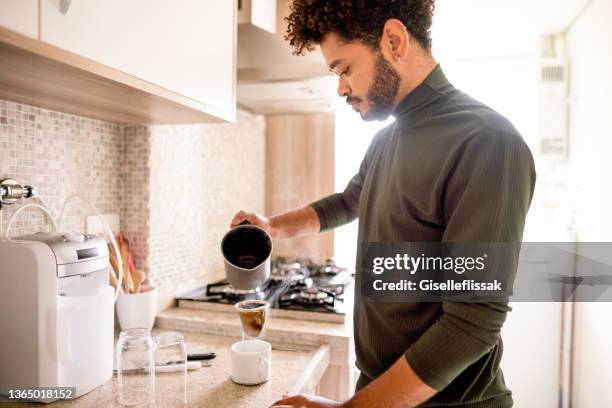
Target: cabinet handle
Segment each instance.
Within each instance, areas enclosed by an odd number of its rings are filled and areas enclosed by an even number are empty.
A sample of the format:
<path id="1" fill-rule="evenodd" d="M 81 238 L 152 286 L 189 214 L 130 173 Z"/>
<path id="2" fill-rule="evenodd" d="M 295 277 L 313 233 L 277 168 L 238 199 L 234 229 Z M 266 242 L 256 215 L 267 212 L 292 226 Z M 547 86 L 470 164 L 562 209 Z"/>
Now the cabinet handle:
<path id="1" fill-rule="evenodd" d="M 60 3 L 60 12 L 63 14 L 67 14 L 72 2 L 72 0 L 61 0 Z"/>

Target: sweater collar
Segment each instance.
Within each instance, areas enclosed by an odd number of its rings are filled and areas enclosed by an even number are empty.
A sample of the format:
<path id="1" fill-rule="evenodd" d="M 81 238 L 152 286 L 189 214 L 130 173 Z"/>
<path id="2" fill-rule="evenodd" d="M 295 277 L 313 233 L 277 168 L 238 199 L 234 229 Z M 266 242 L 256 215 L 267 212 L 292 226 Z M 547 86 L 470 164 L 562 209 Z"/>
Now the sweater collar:
<path id="1" fill-rule="evenodd" d="M 437 94 L 448 91 L 453 88 L 452 84 L 447 79 L 439 63 L 436 66 L 423 82 L 410 92 L 398 105 L 394 111 L 393 116 L 400 118 L 404 116 L 409 115 L 414 112 L 417 108 Z"/>

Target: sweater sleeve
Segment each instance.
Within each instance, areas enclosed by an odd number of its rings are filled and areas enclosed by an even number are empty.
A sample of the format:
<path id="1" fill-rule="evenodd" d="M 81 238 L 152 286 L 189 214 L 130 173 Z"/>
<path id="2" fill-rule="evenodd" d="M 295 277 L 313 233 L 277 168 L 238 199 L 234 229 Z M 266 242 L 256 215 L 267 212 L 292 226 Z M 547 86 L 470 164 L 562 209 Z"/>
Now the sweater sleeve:
<path id="1" fill-rule="evenodd" d="M 360 171 L 351 179 L 343 192 L 330 195 L 312 203 L 309 205 L 317 212 L 320 222 L 321 228 L 321 232 L 341 226 L 350 222 L 357 218 L 358 214 L 358 204 L 363 182 L 365 163 L 365 159 L 361 166 Z"/>
<path id="2" fill-rule="evenodd" d="M 373 139 L 361 163 L 358 173 L 353 176 L 343 192 L 330 195 L 312 203 L 310 205 L 316 212 L 319 218 L 321 227 L 321 232 L 344 225 L 356 219 L 358 215 L 359 201 L 363 185 L 367 172 L 371 156 L 383 133 L 379 132 Z"/>
<path id="3" fill-rule="evenodd" d="M 521 242 L 526 215 L 532 198 L 535 184 L 535 171 L 532 155 L 519 134 L 496 132 L 478 135 L 469 140 L 458 153 L 453 169 L 447 176 L 446 188 L 442 199 L 445 222 L 444 242 Z M 508 303 L 471 303 L 443 302 L 441 315 L 436 321 L 405 353 L 405 357 L 413 370 L 425 383 L 437 390 L 442 390 L 467 368 L 493 349 L 499 342 L 501 329 L 510 308 Z"/>

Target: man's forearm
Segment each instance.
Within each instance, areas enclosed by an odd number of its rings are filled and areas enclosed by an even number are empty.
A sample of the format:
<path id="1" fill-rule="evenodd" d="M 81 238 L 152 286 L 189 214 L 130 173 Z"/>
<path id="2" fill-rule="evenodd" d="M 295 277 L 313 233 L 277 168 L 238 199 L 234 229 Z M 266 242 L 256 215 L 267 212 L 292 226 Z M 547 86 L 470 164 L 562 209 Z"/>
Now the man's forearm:
<path id="1" fill-rule="evenodd" d="M 345 408 L 403 408 L 416 407 L 435 395 L 438 391 L 430 387 L 421 380 L 412 369 L 403 355 L 389 369 L 359 392 L 350 400 L 345 403 Z"/>
<path id="2" fill-rule="evenodd" d="M 303 207 L 304 208 L 292 211 L 276 216 L 270 218 L 271 235 L 275 238 L 282 238 L 317 234 L 320 230 L 320 221 L 316 211 L 310 206 Z"/>

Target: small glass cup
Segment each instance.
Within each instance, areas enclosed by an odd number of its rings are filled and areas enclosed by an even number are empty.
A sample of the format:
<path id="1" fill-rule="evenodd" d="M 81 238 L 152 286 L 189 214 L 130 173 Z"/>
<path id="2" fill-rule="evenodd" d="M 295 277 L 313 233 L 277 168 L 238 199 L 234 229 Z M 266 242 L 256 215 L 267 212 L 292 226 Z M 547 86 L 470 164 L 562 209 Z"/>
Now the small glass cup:
<path id="1" fill-rule="evenodd" d="M 264 300 L 245 300 L 235 304 L 235 308 L 238 310 L 243 330 L 242 337 L 243 340 L 252 340 L 258 337 L 264 329 L 264 326 L 269 317 L 269 311 L 270 303 Z"/>
<path id="2" fill-rule="evenodd" d="M 184 407 L 187 402 L 186 390 L 187 388 L 187 356 L 185 340 L 183 334 L 176 332 L 163 332 L 155 338 L 157 347 L 155 355 L 155 359 L 157 367 L 156 388 L 156 404 L 160 407 Z"/>
<path id="3" fill-rule="evenodd" d="M 116 358 L 118 382 L 119 400 L 120 404 L 128 406 L 142 406 L 153 405 L 155 402 L 155 345 L 148 329 L 140 328 L 122 331 L 116 346 Z"/>

